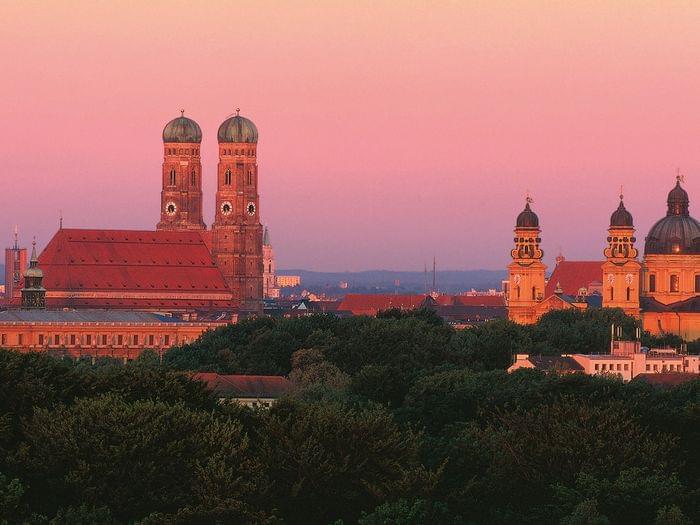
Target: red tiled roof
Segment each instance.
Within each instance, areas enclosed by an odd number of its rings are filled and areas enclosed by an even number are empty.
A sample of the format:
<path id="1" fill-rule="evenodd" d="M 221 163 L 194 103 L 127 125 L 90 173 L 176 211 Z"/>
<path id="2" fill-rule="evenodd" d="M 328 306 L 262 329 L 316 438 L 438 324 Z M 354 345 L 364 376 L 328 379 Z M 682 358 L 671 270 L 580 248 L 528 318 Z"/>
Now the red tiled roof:
<path id="1" fill-rule="evenodd" d="M 54 236 L 39 257 L 39 266 L 44 272 L 44 286 L 47 290 L 47 301 L 50 306 L 98 307 L 102 306 L 132 308 L 187 307 L 189 302 L 194 307 L 230 307 L 231 294 L 200 232 L 193 232 L 61 229 Z M 77 297 L 56 297 L 57 293 L 73 294 Z M 94 293 L 97 297 L 89 297 L 88 293 Z"/>
<path id="2" fill-rule="evenodd" d="M 667 387 L 677 386 L 686 382 L 700 379 L 700 374 L 683 372 L 663 372 L 661 373 L 643 373 L 638 375 L 633 379 L 636 381 L 642 381 L 652 385 Z"/>
<path id="3" fill-rule="evenodd" d="M 545 288 L 545 298 L 554 295 L 558 282 L 564 294 L 574 296 L 578 295 L 579 289 L 584 288 L 588 289 L 591 283 L 598 283 L 602 284 L 603 277 L 602 270 L 603 261 L 561 261 L 556 266 Z"/>
<path id="4" fill-rule="evenodd" d="M 500 295 L 441 295 L 436 298 L 437 303 L 442 306 L 479 306 L 500 307 L 505 306 L 505 301 L 504 296 Z"/>
<path id="5" fill-rule="evenodd" d="M 251 398 L 255 399 L 260 398 L 277 398 L 288 392 L 291 388 L 291 384 L 287 378 L 282 376 L 233 375 L 222 375 L 215 373 L 195 373 L 192 378 L 206 383 L 208 389 L 214 392 L 218 395 L 231 397 L 244 398 Z"/>
<path id="6" fill-rule="evenodd" d="M 408 310 L 420 308 L 429 296 L 423 295 L 403 295 L 381 294 L 347 294 L 341 302 L 337 309 L 341 311 L 347 311 L 351 312 L 355 315 L 375 315 L 380 311 L 396 308 Z"/>

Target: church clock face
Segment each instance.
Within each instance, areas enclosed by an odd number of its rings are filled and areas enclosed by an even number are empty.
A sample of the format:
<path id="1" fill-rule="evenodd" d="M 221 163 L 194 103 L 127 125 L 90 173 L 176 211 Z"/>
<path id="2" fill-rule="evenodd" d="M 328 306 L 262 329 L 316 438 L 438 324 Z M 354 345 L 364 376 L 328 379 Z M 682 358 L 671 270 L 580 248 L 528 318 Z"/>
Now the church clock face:
<path id="1" fill-rule="evenodd" d="M 167 215 L 172 216 L 177 212 L 177 205 L 173 202 L 171 201 L 165 204 L 165 211 Z"/>
<path id="2" fill-rule="evenodd" d="M 513 281 L 515 285 L 519 285 L 521 281 L 521 276 L 520 274 L 516 274 L 513 279 Z"/>
<path id="3" fill-rule="evenodd" d="M 634 278 L 633 274 L 629 274 L 629 272 L 625 277 L 625 281 L 628 285 L 633 283 L 634 279 Z"/>
<path id="4" fill-rule="evenodd" d="M 253 202 L 249 202 L 247 206 L 247 211 L 248 215 L 252 216 L 255 215 L 256 209 L 256 207 L 254 203 Z"/>
<path id="5" fill-rule="evenodd" d="M 612 284 L 615 282 L 615 275 L 611 273 L 612 274 L 608 274 L 607 278 L 609 283 Z"/>
<path id="6" fill-rule="evenodd" d="M 226 216 L 231 214 L 233 209 L 232 205 L 229 201 L 225 201 L 221 204 L 220 209 L 221 213 Z"/>

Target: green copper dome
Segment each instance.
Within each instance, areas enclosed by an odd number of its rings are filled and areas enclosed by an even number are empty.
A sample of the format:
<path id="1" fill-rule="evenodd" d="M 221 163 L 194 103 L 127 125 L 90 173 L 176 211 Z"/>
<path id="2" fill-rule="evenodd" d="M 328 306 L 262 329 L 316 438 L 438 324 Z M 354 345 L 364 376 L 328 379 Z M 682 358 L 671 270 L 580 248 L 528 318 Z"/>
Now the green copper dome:
<path id="1" fill-rule="evenodd" d="M 668 207 L 666 216 L 653 225 L 646 238 L 645 249 L 645 254 L 690 255 L 700 254 L 700 222 L 689 215 L 689 200 L 687 192 L 680 185 L 681 180 L 678 176 L 676 185 L 669 194 L 667 200 Z"/>
<path id="2" fill-rule="evenodd" d="M 193 120 L 184 116 L 184 110 L 181 116 L 172 120 L 166 124 L 162 135 L 164 143 L 201 143 L 202 137 L 202 132 L 200 126 Z"/>
<path id="3" fill-rule="evenodd" d="M 219 143 L 258 143 L 258 131 L 254 123 L 250 120 L 239 115 L 237 109 L 237 114 L 225 120 L 219 127 L 217 137 Z"/>

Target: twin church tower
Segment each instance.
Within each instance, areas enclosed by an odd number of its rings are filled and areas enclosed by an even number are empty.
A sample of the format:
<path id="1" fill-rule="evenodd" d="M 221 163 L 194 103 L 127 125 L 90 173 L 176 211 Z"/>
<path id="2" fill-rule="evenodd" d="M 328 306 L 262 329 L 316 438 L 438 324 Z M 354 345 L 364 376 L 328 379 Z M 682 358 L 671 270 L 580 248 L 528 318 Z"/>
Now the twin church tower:
<path id="1" fill-rule="evenodd" d="M 258 131 L 254 123 L 240 115 L 238 109 L 235 115 L 225 120 L 219 127 L 217 135 L 219 158 L 217 169 L 217 182 L 215 218 L 210 231 L 206 231 L 203 219 L 202 169 L 200 151 L 202 131 L 196 122 L 182 114 L 168 123 L 163 130 L 164 156 L 162 171 L 162 182 L 160 220 L 157 225 L 158 230 L 201 231 L 208 239 L 214 261 L 230 289 L 236 291 L 242 310 L 258 310 L 263 292 L 263 247 L 263 232 L 260 220 L 259 209 L 257 153 Z"/>
<path id="2" fill-rule="evenodd" d="M 507 300 L 509 319 L 524 324 L 533 323 L 546 312 L 556 309 L 599 307 L 617 308 L 641 320 L 644 329 L 654 334 L 674 333 L 690 341 L 700 337 L 700 222 L 689 214 L 689 195 L 681 185 L 683 178 L 678 174 L 675 185 L 667 195 L 667 212 L 650 229 L 644 241 L 643 258 L 639 260 L 633 218 L 620 197 L 619 205 L 610 216 L 603 261 L 567 261 L 561 256 L 557 258 L 557 265 L 548 282 L 541 246 L 539 218 L 531 208 L 529 199 L 516 221 L 512 260 L 508 267 L 509 273 Z"/>

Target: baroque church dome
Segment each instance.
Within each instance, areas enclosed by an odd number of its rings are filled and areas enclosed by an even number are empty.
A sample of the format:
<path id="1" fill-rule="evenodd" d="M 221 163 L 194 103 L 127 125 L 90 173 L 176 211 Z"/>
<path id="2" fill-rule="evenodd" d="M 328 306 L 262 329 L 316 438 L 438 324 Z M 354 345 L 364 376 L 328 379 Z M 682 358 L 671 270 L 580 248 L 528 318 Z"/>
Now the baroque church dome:
<path id="1" fill-rule="evenodd" d="M 529 199 L 526 203 L 525 209 L 518 215 L 516 222 L 516 228 L 539 228 L 539 220 L 537 215 L 531 210 L 530 205 Z"/>
<path id="2" fill-rule="evenodd" d="M 645 249 L 645 254 L 694 255 L 700 254 L 700 222 L 689 215 L 689 200 L 687 192 L 681 187 L 679 178 L 675 186 L 668 195 L 667 202 L 668 206 L 667 215 L 652 226 L 646 238 Z"/>
<path id="3" fill-rule="evenodd" d="M 167 123 L 163 131 L 163 142 L 168 143 L 201 143 L 202 137 L 202 132 L 200 126 L 193 120 L 184 116 L 183 110 L 181 116 L 174 119 Z"/>
<path id="4" fill-rule="evenodd" d="M 237 109 L 236 115 L 225 120 L 219 127 L 217 137 L 219 143 L 257 143 L 258 139 L 258 131 L 254 123 L 248 119 L 239 115 Z"/>

